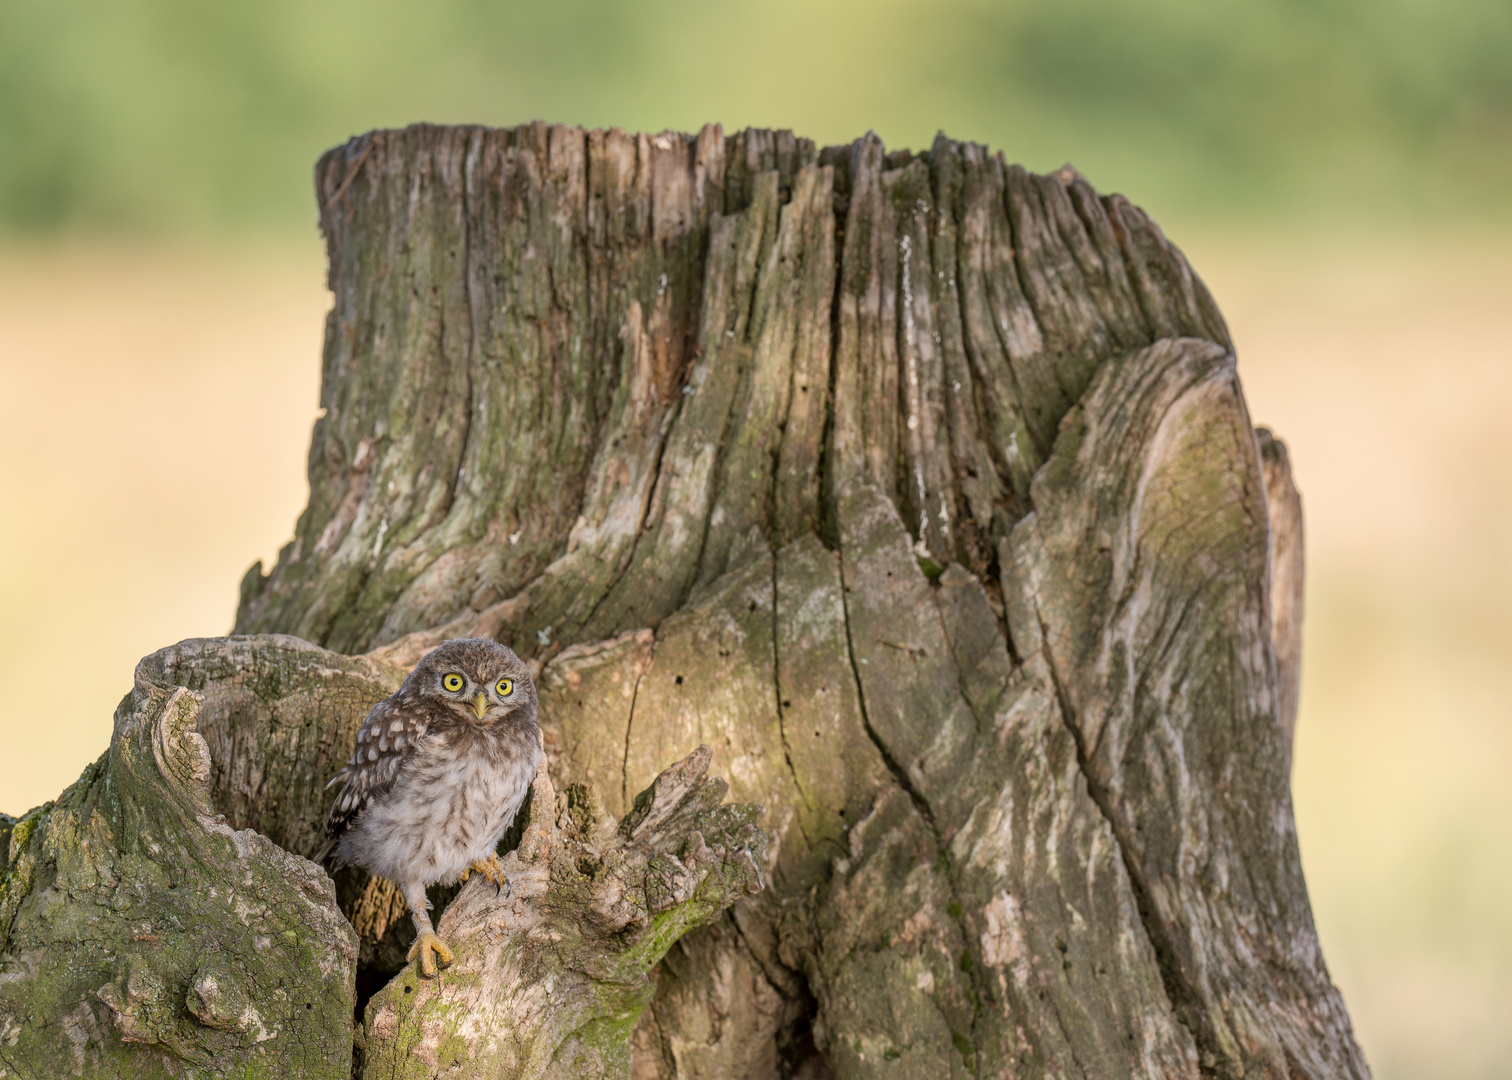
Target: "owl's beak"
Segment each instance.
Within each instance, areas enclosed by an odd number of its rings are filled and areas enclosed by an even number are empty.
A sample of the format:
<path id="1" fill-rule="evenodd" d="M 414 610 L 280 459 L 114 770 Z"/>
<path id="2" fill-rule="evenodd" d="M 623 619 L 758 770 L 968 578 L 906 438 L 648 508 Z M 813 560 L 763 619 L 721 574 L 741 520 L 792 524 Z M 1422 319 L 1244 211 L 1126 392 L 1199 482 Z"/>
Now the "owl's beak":
<path id="1" fill-rule="evenodd" d="M 487 708 L 487 701 L 485 695 L 481 692 L 477 694 L 473 704 L 473 710 L 480 721 L 483 719 Z"/>

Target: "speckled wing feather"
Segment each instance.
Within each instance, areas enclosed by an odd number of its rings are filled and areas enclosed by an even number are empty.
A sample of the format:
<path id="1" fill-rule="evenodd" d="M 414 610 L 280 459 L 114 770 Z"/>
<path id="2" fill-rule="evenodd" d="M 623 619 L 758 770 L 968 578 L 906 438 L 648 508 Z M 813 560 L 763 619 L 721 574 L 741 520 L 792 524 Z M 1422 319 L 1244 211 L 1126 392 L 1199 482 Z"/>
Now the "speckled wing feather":
<path id="1" fill-rule="evenodd" d="M 356 746 L 346 766 L 333 777 L 328 787 L 343 779 L 345 783 L 333 806 L 326 828 L 326 839 L 315 861 L 325 863 L 330 859 L 339 866 L 340 860 L 332 857 L 343 834 L 368 805 L 388 791 L 428 730 L 429 720 L 423 707 L 419 708 L 401 692 L 374 705 L 358 732 Z"/>

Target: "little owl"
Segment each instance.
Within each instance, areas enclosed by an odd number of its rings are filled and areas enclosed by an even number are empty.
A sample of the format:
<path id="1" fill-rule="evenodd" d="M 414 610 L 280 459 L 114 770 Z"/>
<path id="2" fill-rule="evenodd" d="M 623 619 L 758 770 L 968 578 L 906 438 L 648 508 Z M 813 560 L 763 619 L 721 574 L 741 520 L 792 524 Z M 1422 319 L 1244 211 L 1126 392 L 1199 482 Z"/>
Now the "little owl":
<path id="1" fill-rule="evenodd" d="M 337 866 L 354 864 L 397 884 L 418 932 L 408 956 L 427 978 L 452 961 L 452 953 L 436 934 L 427 910 L 426 886 L 460 882 L 476 871 L 501 888 L 506 882 L 495 848 L 515 817 L 542 758 L 536 694 L 529 671 L 512 650 L 488 639 L 449 640 L 425 656 L 393 695 L 375 705 L 360 728 L 352 757 L 331 782 L 346 781 L 327 822 L 327 839 L 316 860 Z"/>

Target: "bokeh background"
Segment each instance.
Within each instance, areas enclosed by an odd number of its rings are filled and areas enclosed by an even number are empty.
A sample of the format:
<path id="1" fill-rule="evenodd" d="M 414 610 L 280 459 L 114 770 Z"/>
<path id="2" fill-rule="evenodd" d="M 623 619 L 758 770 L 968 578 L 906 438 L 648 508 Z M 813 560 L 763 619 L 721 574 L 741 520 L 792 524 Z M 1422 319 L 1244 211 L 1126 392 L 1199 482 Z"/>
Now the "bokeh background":
<path id="1" fill-rule="evenodd" d="M 477 0 L 0 0 L 0 798 L 13 815 L 52 797 L 107 745 L 111 713 L 139 656 L 184 637 L 226 632 L 242 571 L 286 541 L 305 499 L 304 454 L 315 409 L 325 289 L 310 175 L 317 154 L 357 132 L 420 120 L 513 124 L 534 118 L 639 129 L 771 126 L 838 143 L 873 128 L 892 146 L 926 147 L 936 131 L 987 142 L 1040 171 L 1072 160 L 1102 191 L 1122 190 L 1159 220 L 1208 282 L 1230 322 L 1253 415 L 1289 441 L 1308 516 L 1306 664 L 1293 780 L 1303 856 L 1326 954 L 1379 1080 L 1512 1078 L 1512 374 L 1512 5 L 1505 0 L 776 0 L 563 0 L 533 4 Z"/>

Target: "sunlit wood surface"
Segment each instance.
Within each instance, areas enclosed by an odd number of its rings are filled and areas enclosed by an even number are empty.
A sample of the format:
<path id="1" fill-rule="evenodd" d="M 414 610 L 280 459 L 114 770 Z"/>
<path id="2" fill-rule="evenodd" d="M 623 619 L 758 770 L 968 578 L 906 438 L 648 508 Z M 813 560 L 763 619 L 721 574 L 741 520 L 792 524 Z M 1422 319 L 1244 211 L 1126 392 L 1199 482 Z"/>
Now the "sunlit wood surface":
<path id="1" fill-rule="evenodd" d="M 1512 657 L 1512 248 L 1507 237 L 1438 232 L 1399 236 L 1188 232 L 1171 228 L 1229 317 L 1253 417 L 1288 441 L 1308 519 L 1308 577 L 1304 672 L 1293 781 L 1303 854 L 1325 951 L 1380 1080 L 1427 1076 L 1502 1077 L 1512 1053 Z M 316 401 L 326 296 L 319 242 L 309 239 L 205 248 L 16 247 L 0 248 L 0 504 L 8 508 L 0 543 L 0 808 L 14 814 L 53 796 L 107 745 L 111 713 L 139 657 L 176 639 L 227 632 L 241 574 L 256 557 L 270 562 L 305 502 L 304 455 Z"/>

